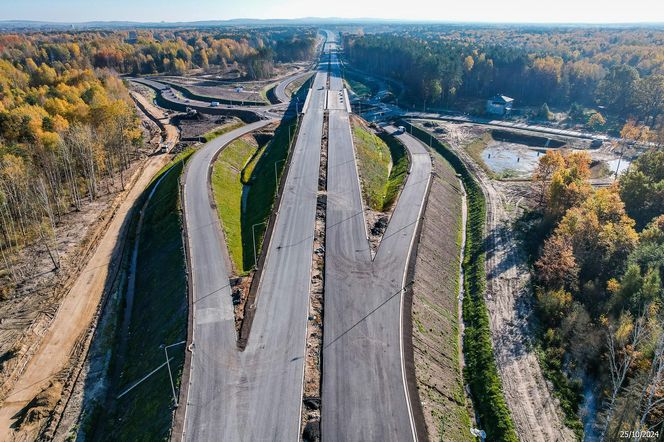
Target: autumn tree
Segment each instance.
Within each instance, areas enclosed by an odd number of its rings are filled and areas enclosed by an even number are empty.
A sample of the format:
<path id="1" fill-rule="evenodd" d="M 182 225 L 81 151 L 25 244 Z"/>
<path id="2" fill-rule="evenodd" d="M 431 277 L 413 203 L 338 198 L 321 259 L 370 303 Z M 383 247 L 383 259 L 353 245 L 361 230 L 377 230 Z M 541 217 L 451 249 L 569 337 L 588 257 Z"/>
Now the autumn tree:
<path id="1" fill-rule="evenodd" d="M 533 174 L 533 180 L 538 188 L 539 198 L 538 197 L 540 207 L 544 204 L 547 194 L 549 186 L 549 183 L 554 173 L 565 167 L 565 160 L 562 154 L 556 150 L 548 150 L 539 160 L 536 168 Z"/>
<path id="2" fill-rule="evenodd" d="M 558 219 L 570 208 L 580 205 L 587 197 L 590 193 L 591 189 L 587 181 L 590 175 L 590 156 L 585 152 L 575 152 L 563 155 L 564 167 L 558 167 L 551 176 L 551 182 L 548 190 L 546 212 L 552 219 Z"/>

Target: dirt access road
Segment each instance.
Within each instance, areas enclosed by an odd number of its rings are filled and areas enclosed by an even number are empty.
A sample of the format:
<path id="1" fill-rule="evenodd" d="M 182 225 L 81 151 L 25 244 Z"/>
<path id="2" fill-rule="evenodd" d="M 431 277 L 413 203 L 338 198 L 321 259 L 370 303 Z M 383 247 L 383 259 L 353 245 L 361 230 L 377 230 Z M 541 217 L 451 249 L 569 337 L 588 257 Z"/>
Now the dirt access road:
<path id="1" fill-rule="evenodd" d="M 152 178 L 170 160 L 168 155 L 158 155 L 147 158 L 131 179 L 131 183 L 123 193 L 118 196 L 121 201 L 90 260 L 77 278 L 70 291 L 63 300 L 54 318 L 37 351 L 28 363 L 22 375 L 0 405 L 0 441 L 34 440 L 42 422 L 26 425 L 19 430 L 12 428 L 17 422 L 17 414 L 27 406 L 33 398 L 50 385 L 52 381 L 57 380 L 69 363 L 72 355 L 78 346 L 82 344 L 91 324 L 97 313 L 107 280 L 114 272 L 118 256 L 117 250 L 126 233 L 125 221 L 132 207 Z M 177 134 L 168 134 L 169 138 L 173 136 L 177 138 Z"/>
<path id="2" fill-rule="evenodd" d="M 170 123 L 170 117 L 160 108 L 154 105 L 142 94 L 135 91 L 130 91 L 131 95 L 136 102 L 140 109 L 147 113 L 151 114 L 152 120 L 158 120 L 160 124 L 160 129 L 162 130 L 163 142 L 171 149 L 176 145 L 179 139 L 179 132 L 176 126 Z"/>
<path id="3" fill-rule="evenodd" d="M 525 257 L 512 230 L 512 222 L 519 213 L 519 198 L 528 192 L 529 183 L 508 183 L 491 180 L 483 169 L 477 165 L 462 146 L 474 136 L 469 133 L 457 133 L 468 128 L 449 125 L 447 134 L 437 137 L 448 143 L 474 174 L 485 194 L 487 209 L 487 239 L 486 262 L 487 285 L 485 298 L 489 313 L 495 359 L 500 373 L 506 400 L 511 412 L 520 440 L 540 442 L 575 440 L 573 432 L 564 426 L 562 414 L 542 374 L 537 357 L 532 348 L 528 318 L 532 310 L 531 304 L 530 276 Z"/>

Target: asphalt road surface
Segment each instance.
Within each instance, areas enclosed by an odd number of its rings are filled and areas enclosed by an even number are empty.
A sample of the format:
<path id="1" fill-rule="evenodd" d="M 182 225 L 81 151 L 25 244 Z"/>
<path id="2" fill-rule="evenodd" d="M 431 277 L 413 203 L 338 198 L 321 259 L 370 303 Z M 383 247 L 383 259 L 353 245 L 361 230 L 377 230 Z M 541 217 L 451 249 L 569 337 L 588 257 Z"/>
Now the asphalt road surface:
<path id="1" fill-rule="evenodd" d="M 191 376 L 185 416 L 185 441 L 294 441 L 299 439 L 306 335 L 318 175 L 325 99 L 326 72 L 317 72 L 311 93 L 308 110 L 302 120 L 267 256 L 258 292 L 256 312 L 246 349 L 242 353 L 237 350 L 233 311 L 227 271 L 224 260 L 225 253 L 216 212 L 211 206 L 207 175 L 214 153 L 237 136 L 263 126 L 265 122 L 254 123 L 213 140 L 192 158 L 185 176 L 185 209 L 191 264 L 194 309 L 193 316 L 194 328 Z"/>
<path id="2" fill-rule="evenodd" d="M 410 173 L 373 262 L 367 237 L 360 189 L 347 110 L 332 108 L 329 112 L 329 129 L 326 234 L 325 300 L 322 395 L 322 436 L 324 441 L 405 441 L 417 439 L 406 385 L 402 343 L 401 318 L 406 269 L 431 174 L 431 160 L 422 143 L 407 135 L 399 135 L 413 158 Z M 333 94 L 343 89 L 336 56 L 332 55 L 330 88 Z"/>
<path id="3" fill-rule="evenodd" d="M 312 74 L 308 70 L 307 72 L 299 73 L 289 77 L 279 82 L 275 88 L 275 95 L 279 101 L 283 103 L 287 103 L 291 99 L 286 92 L 286 89 L 292 82 Z"/>
<path id="4" fill-rule="evenodd" d="M 164 99 L 166 105 L 173 104 L 172 109 L 179 109 L 184 106 L 204 112 L 208 109 L 239 110 L 254 112 L 260 116 L 264 116 L 267 118 L 279 117 L 278 113 L 286 111 L 288 107 L 289 98 L 286 93 L 286 88 L 293 82 L 307 75 L 311 75 L 310 71 L 289 76 L 278 83 L 275 89 L 275 94 L 282 103 L 278 104 L 261 106 L 248 106 L 230 105 L 221 103 L 217 106 L 210 105 L 213 100 L 207 101 L 203 101 L 185 98 L 177 91 L 167 83 L 161 82 L 154 78 L 132 78 L 131 81 L 150 87 Z"/>

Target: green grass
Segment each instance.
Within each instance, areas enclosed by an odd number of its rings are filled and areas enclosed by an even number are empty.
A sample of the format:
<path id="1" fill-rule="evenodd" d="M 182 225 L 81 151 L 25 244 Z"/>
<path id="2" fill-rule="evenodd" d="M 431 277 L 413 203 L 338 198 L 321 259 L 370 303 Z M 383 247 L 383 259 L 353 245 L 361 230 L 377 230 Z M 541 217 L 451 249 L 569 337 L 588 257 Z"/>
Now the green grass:
<path id="1" fill-rule="evenodd" d="M 267 143 L 258 148 L 246 164 L 242 170 L 241 175 L 241 180 L 243 184 L 250 184 L 254 171 L 267 147 Z"/>
<path id="2" fill-rule="evenodd" d="M 536 353 L 545 378 L 554 385 L 554 394 L 559 400 L 560 406 L 565 416 L 565 425 L 572 430 L 579 441 L 583 439 L 584 428 L 578 414 L 579 407 L 583 399 L 582 390 L 582 386 L 580 380 L 574 381 L 570 380 L 563 372 L 563 356 L 564 349 L 553 346 L 545 347 L 541 344 L 536 347 Z"/>
<path id="3" fill-rule="evenodd" d="M 349 88 L 357 95 L 361 97 L 368 97 L 372 95 L 372 89 L 367 85 L 359 81 L 349 78 L 345 78 Z"/>
<path id="4" fill-rule="evenodd" d="M 352 127 L 355 147 L 358 160 L 358 168 L 361 179 L 363 196 L 367 205 L 372 209 L 378 211 L 388 210 L 395 202 L 406 178 L 409 167 L 409 159 L 403 146 L 394 137 L 387 135 L 377 136 L 358 123 L 353 122 Z"/>
<path id="5" fill-rule="evenodd" d="M 480 187 L 462 161 L 446 145 L 433 138 L 432 147 L 443 156 L 460 176 L 467 192 L 468 215 L 466 229 L 466 247 L 463 265 L 465 274 L 464 287 L 466 295 L 463 304 L 463 315 L 465 327 L 464 350 L 466 365 L 464 375 L 474 400 L 475 409 L 487 434 L 487 440 L 514 442 L 518 441 L 513 422 L 502 391 L 502 385 L 493 354 L 488 312 L 484 300 L 484 294 L 486 281 L 485 268 L 484 231 L 486 215 L 486 206 L 484 197 Z M 412 134 L 425 143 L 429 142 L 431 135 L 407 122 L 401 122 L 404 126 L 412 130 Z"/>
<path id="6" fill-rule="evenodd" d="M 390 150 L 382 139 L 365 129 L 359 124 L 353 123 L 352 128 L 354 141 L 358 162 L 358 167 L 362 185 L 362 190 L 366 204 L 373 210 L 382 211 L 387 188 L 391 163 Z"/>
<path id="7" fill-rule="evenodd" d="M 185 97 L 189 99 L 200 101 L 209 102 L 216 101 L 222 104 L 237 105 L 263 105 L 268 103 L 268 101 L 262 102 L 255 101 L 251 100 L 240 100 L 226 99 L 221 97 L 217 97 L 200 94 L 194 92 L 182 85 L 168 81 L 164 82 L 176 90 L 177 90 Z"/>
<path id="8" fill-rule="evenodd" d="M 229 253 L 238 274 L 245 274 L 254 267 L 253 237 L 252 226 L 258 224 L 255 229 L 256 251 L 260 253 L 266 225 L 261 223 L 266 222 L 273 208 L 276 195 L 275 178 L 275 162 L 277 167 L 277 178 L 281 178 L 289 149 L 289 126 L 294 139 L 296 128 L 296 120 L 283 121 L 277 129 L 273 138 L 263 146 L 256 146 L 240 139 L 229 144 L 220 154 L 213 168 L 212 185 L 218 212 L 223 226 Z M 246 193 L 246 205 L 242 211 L 242 192 Z"/>
<path id="9" fill-rule="evenodd" d="M 240 127 L 244 125 L 244 123 L 240 121 L 234 121 L 234 122 L 226 124 L 222 126 L 216 128 L 202 135 L 206 142 L 208 142 L 215 138 L 231 131 Z"/>
<path id="10" fill-rule="evenodd" d="M 212 186 L 218 213 L 222 223 L 228 250 L 237 272 L 242 275 L 252 267 L 245 267 L 243 256 L 243 247 L 241 221 L 242 217 L 242 197 L 244 186 L 242 179 L 242 172 L 247 164 L 257 152 L 259 147 L 240 138 L 230 143 L 220 154 L 214 164 L 212 175 Z"/>
<path id="11" fill-rule="evenodd" d="M 305 76 L 294 81 L 287 85 L 286 90 L 286 94 L 290 97 L 297 94 L 300 94 L 301 98 L 307 97 L 305 96 L 307 95 L 302 93 L 307 90 L 310 86 L 315 76 L 311 75 L 307 76 Z"/>
<path id="12" fill-rule="evenodd" d="M 141 233 L 138 254 L 135 292 L 127 343 L 116 394 L 157 367 L 166 360 L 160 345 L 175 343 L 186 339 L 187 321 L 187 292 L 185 259 L 183 246 L 178 181 L 184 165 L 193 150 L 185 153 L 161 173 L 168 172 L 159 185 L 146 208 Z M 168 438 L 172 417 L 172 397 L 167 369 L 161 369 L 125 396 L 117 400 L 115 408 L 104 427 L 104 431 L 95 434 L 105 440 L 164 440 Z M 172 357 L 171 366 L 178 389 L 184 361 L 184 345 L 168 350 Z M 148 195 L 154 186 L 154 181 L 143 194 Z"/>
<path id="13" fill-rule="evenodd" d="M 392 136 L 388 135 L 381 135 L 381 139 L 386 143 L 389 149 L 393 165 L 388 178 L 385 195 L 383 202 L 383 210 L 387 210 L 394 204 L 407 177 L 410 164 L 409 158 L 403 145 Z"/>

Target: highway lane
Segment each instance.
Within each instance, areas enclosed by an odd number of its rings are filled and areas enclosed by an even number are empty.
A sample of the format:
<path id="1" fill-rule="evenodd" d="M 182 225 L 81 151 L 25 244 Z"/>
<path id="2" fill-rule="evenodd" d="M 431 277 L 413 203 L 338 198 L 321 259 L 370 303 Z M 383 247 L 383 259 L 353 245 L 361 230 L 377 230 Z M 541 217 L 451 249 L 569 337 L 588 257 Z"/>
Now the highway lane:
<path id="1" fill-rule="evenodd" d="M 214 153 L 238 134 L 263 126 L 265 122 L 255 123 L 225 135 L 208 144 L 192 158 L 185 177 L 185 208 L 191 264 L 194 308 L 194 323 L 192 369 L 186 410 L 184 439 L 195 441 L 218 441 L 295 440 L 299 439 L 306 330 L 318 175 L 325 95 L 326 72 L 318 72 L 311 91 L 309 110 L 303 117 L 292 159 L 258 291 L 256 313 L 246 349 L 242 353 L 237 350 L 232 306 L 223 246 L 216 211 L 210 206 L 207 171 Z"/>
<path id="2" fill-rule="evenodd" d="M 278 83 L 275 89 L 275 95 L 280 102 L 284 103 L 290 101 L 290 96 L 286 93 L 286 88 L 293 82 L 300 79 L 312 74 L 310 71 L 296 74 L 285 79 Z"/>
<path id="3" fill-rule="evenodd" d="M 324 324 L 322 400 L 322 436 L 324 441 L 362 441 L 366 440 L 403 441 L 416 439 L 410 403 L 405 380 L 401 320 L 406 269 L 431 174 L 430 156 L 418 141 L 407 135 L 398 135 L 406 146 L 412 159 L 410 174 L 375 257 L 372 262 L 367 236 L 348 114 L 343 108 L 329 110 L 328 193 L 326 221 L 325 309 Z M 330 87 L 333 97 L 343 88 L 336 59 L 333 55 Z"/>

